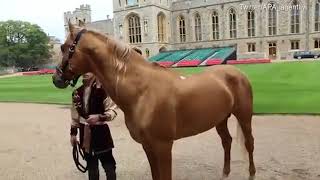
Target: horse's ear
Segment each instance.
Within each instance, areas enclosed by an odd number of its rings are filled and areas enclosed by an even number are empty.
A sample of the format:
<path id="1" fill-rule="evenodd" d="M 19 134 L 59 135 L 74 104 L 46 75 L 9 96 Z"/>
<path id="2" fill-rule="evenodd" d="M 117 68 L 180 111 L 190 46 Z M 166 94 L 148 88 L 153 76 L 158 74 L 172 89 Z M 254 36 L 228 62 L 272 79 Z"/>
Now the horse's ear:
<path id="1" fill-rule="evenodd" d="M 68 23 L 69 29 L 69 31 L 72 35 L 74 32 L 75 28 L 73 24 L 72 24 L 70 19 L 69 19 Z"/>
<path id="2" fill-rule="evenodd" d="M 85 22 L 81 20 L 79 20 L 79 27 L 85 27 Z"/>
<path id="3" fill-rule="evenodd" d="M 141 55 L 142 55 L 142 51 L 136 47 L 133 47 L 133 51 L 134 50 Z"/>

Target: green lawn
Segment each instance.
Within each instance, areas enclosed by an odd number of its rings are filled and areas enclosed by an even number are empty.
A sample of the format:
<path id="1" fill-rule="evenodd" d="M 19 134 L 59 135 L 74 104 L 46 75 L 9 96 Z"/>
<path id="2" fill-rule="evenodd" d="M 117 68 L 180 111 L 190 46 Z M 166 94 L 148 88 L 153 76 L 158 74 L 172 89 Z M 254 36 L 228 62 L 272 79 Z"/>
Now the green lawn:
<path id="1" fill-rule="evenodd" d="M 44 75 L 42 76 L 24 76 L 4 78 L 0 79 L 0 101 L 5 102 L 27 102 L 38 103 L 69 104 L 71 100 L 71 96 L 72 88 L 68 88 L 67 90 L 63 90 L 55 88 L 53 84 L 52 85 L 51 75 Z"/>
<path id="2" fill-rule="evenodd" d="M 320 113 L 320 84 L 318 80 L 320 76 L 320 61 L 318 62 L 301 62 L 279 63 L 268 64 L 248 65 L 237 65 L 241 70 L 247 74 L 252 84 L 254 92 L 254 109 L 255 113 Z M 29 77 L 16 77 L 0 79 L 0 101 L 30 102 L 45 103 L 68 104 L 70 103 L 71 89 L 65 90 L 60 90 L 54 87 L 51 81 L 51 76 L 33 76 Z M 201 72 L 204 68 L 176 68 L 175 70 L 183 72 L 185 74 L 191 74 Z"/>

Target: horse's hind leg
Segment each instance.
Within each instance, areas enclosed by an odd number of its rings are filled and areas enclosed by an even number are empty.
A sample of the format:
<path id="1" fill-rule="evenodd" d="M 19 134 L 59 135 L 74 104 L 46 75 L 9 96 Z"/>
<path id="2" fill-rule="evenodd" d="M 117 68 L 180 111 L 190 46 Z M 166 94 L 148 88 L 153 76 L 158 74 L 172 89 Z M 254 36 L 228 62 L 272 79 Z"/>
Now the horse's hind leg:
<path id="1" fill-rule="evenodd" d="M 225 119 L 225 120 L 218 125 L 217 124 L 216 129 L 221 139 L 224 150 L 224 161 L 223 176 L 226 177 L 229 175 L 230 171 L 230 152 L 231 148 L 232 138 L 228 129 L 227 122 L 228 118 Z"/>
<path id="2" fill-rule="evenodd" d="M 245 140 L 245 145 L 249 155 L 249 168 L 250 176 L 253 177 L 254 177 L 256 171 L 253 158 L 254 144 L 254 138 L 252 134 L 252 109 L 250 112 L 249 108 L 247 111 L 238 111 L 235 113 L 234 114 L 238 120 L 240 126 L 242 130 Z"/>

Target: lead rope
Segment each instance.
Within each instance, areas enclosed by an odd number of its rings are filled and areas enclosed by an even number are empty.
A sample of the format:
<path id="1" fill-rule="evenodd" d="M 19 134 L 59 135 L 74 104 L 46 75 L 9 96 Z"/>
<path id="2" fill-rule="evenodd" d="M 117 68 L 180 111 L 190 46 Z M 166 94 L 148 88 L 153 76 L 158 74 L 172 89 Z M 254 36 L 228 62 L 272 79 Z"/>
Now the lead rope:
<path id="1" fill-rule="evenodd" d="M 85 173 L 87 170 L 87 166 L 82 165 L 79 160 L 79 153 L 80 155 L 83 159 L 84 160 L 85 160 L 84 156 L 84 152 L 83 151 L 80 147 L 80 145 L 78 142 L 77 144 L 73 146 L 73 159 L 75 164 L 77 168 L 80 172 Z"/>

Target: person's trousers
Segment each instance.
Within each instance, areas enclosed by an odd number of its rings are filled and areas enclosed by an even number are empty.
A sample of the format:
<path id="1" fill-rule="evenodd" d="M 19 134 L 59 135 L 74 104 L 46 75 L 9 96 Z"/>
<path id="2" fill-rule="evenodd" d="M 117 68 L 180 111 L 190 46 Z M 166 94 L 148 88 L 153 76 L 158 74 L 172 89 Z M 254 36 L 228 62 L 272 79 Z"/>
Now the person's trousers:
<path id="1" fill-rule="evenodd" d="M 107 180 L 116 180 L 116 171 L 115 173 L 116 167 L 116 163 L 112 153 L 112 150 L 99 154 L 93 155 L 86 154 L 86 159 L 87 163 L 88 173 L 89 180 L 99 180 L 99 165 L 98 167 L 99 161 L 100 161 L 105 171 Z"/>

